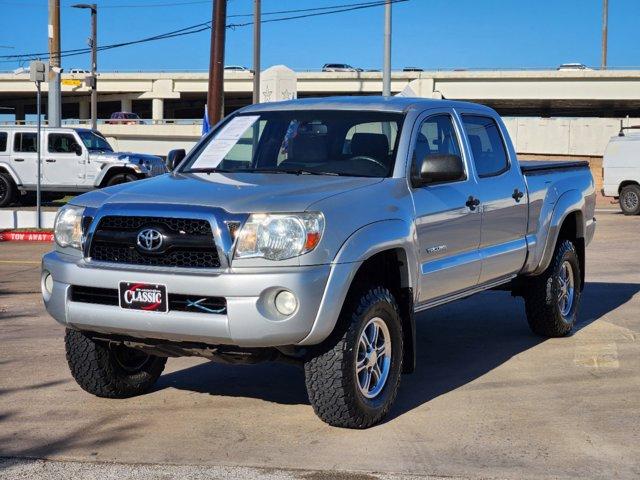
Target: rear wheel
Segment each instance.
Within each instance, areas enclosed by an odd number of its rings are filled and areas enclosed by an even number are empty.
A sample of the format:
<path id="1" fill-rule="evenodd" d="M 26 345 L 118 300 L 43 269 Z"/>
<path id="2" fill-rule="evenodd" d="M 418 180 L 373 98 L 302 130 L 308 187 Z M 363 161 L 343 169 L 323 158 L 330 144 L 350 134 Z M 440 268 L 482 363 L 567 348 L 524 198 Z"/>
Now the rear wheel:
<path id="1" fill-rule="evenodd" d="M 625 215 L 636 215 L 640 214 L 640 185 L 627 185 L 621 189 L 619 200 L 621 209 Z"/>
<path id="2" fill-rule="evenodd" d="M 131 182 L 137 180 L 137 178 L 135 175 L 127 173 L 119 173 L 121 174 L 116 174 L 107 181 L 106 185 L 107 187 L 121 184 Z"/>
<path id="3" fill-rule="evenodd" d="M 65 343 L 68 363 L 72 374 L 77 383 L 86 391 L 99 397 L 116 398 L 126 398 L 142 394 L 149 390 L 160 376 L 166 363 L 166 358 L 148 354 L 141 351 L 129 348 L 121 344 L 112 344 L 95 340 L 76 330 L 66 330 Z"/>
<path id="4" fill-rule="evenodd" d="M 576 321 L 581 297 L 581 276 L 578 256 L 574 244 L 568 240 L 561 240 L 557 246 L 551 264 L 541 275 L 531 278 L 526 286 L 524 295 L 527 318 L 531 329 L 536 334 L 547 337 L 559 337 L 569 335 Z"/>
<path id="5" fill-rule="evenodd" d="M 317 415 L 329 425 L 350 428 L 367 428 L 381 421 L 388 412 L 396 396 L 401 376 L 403 343 L 402 326 L 397 304 L 391 293 L 385 288 L 380 286 L 368 289 L 345 304 L 336 332 L 313 352 L 305 363 L 305 378 L 309 399 Z"/>
<path id="6" fill-rule="evenodd" d="M 15 201 L 17 192 L 16 186 L 9 174 L 5 172 L 0 172 L 0 207 L 4 207 L 8 206 Z"/>

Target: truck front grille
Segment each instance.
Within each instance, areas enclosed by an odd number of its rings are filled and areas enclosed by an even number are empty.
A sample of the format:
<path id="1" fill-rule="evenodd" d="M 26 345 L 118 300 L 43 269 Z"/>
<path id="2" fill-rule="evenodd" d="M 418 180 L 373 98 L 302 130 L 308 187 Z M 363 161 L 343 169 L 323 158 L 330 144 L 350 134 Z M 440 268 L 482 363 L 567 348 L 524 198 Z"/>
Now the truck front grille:
<path id="1" fill-rule="evenodd" d="M 207 220 L 161 217 L 122 216 L 105 216 L 100 221 L 93 235 L 88 256 L 95 261 L 136 265 L 193 268 L 220 268 L 220 262 L 210 223 Z M 138 243 L 138 233 L 147 228 L 154 229 L 163 235 L 162 247 L 155 251 L 146 251 Z"/>

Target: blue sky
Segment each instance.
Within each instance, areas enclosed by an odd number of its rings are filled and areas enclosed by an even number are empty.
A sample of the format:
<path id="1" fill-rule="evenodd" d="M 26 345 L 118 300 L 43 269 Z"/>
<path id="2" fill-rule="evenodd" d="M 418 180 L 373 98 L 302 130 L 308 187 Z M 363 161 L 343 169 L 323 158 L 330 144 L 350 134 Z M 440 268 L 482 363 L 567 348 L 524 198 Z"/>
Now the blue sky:
<path id="1" fill-rule="evenodd" d="M 392 62 L 394 69 L 409 65 L 430 69 L 465 68 L 531 68 L 552 67 L 564 62 L 577 62 L 597 66 L 600 62 L 600 36 L 602 0 L 412 0 L 394 6 Z M 383 7 L 263 25 L 262 67 L 282 63 L 296 69 L 319 69 L 324 62 L 347 63 L 364 68 L 382 68 Z M 97 0 L 99 7 L 99 44 L 127 41 L 192 25 L 210 19 L 211 7 L 207 2 L 169 7 L 132 8 L 107 8 L 122 5 L 137 5 L 184 2 L 188 0 Z M 99 71 L 208 69 L 209 31 L 195 35 L 102 52 L 99 56 Z M 0 0 L 0 44 L 14 49 L 0 48 L 0 55 L 47 51 L 47 0 Z M 611 0 L 609 10 L 609 66 L 640 66 L 640 0 Z M 89 32 L 89 11 L 70 8 L 74 0 L 62 0 L 62 49 L 84 48 Z M 227 31 L 226 63 L 251 67 L 252 49 L 251 26 Z M 363 0 L 263 0 L 263 12 L 351 3 Z M 252 13 L 253 0 L 229 0 L 228 15 Z M 89 56 L 62 59 L 65 69 L 89 67 Z M 17 63 L 0 63 L 0 70 L 17 68 Z M 246 20 L 231 17 L 229 22 Z"/>

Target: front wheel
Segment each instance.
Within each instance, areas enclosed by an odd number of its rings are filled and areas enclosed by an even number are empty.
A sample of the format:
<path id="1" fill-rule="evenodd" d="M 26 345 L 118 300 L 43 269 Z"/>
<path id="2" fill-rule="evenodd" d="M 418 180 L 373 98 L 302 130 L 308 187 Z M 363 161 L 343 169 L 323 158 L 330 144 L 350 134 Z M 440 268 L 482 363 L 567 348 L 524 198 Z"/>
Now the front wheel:
<path id="1" fill-rule="evenodd" d="M 541 275 L 531 278 L 526 286 L 524 296 L 527 319 L 533 332 L 543 337 L 561 337 L 569 334 L 576 322 L 581 296 L 581 276 L 579 259 L 574 244 L 568 240 L 560 240 L 557 246 L 552 260 L 549 266 Z"/>
<path id="2" fill-rule="evenodd" d="M 619 201 L 622 212 L 626 215 L 636 215 L 640 214 L 640 185 L 628 185 L 623 187 L 620 193 Z"/>
<path id="3" fill-rule="evenodd" d="M 126 398 L 142 394 L 149 390 L 160 376 L 166 363 L 166 358 L 152 355 L 118 344 L 111 344 L 93 339 L 81 332 L 68 329 L 65 336 L 66 356 L 71 373 L 78 384 L 86 391 L 99 397 L 116 398 Z"/>
<path id="4" fill-rule="evenodd" d="M 381 421 L 387 414 L 396 396 L 401 376 L 403 344 L 402 325 L 397 304 L 392 294 L 383 286 L 368 289 L 346 302 L 334 334 L 314 351 L 305 363 L 305 378 L 308 395 L 315 412 L 324 421 L 333 426 L 349 428 L 367 428 Z"/>

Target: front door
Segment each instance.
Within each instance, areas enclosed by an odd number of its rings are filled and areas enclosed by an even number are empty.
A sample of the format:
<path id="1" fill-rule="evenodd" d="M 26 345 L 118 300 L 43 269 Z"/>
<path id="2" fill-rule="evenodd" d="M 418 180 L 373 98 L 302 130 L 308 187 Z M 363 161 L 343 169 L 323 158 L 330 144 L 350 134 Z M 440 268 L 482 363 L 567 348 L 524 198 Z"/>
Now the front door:
<path id="1" fill-rule="evenodd" d="M 418 169 L 426 155 L 439 154 L 448 154 L 462 156 L 465 166 L 466 178 L 457 181 L 428 185 L 413 189 L 415 212 L 415 222 L 420 252 L 419 256 L 421 276 L 419 298 L 419 304 L 426 304 L 437 300 L 438 298 L 474 287 L 478 282 L 481 266 L 478 250 L 480 240 L 481 220 L 480 210 L 469 201 L 469 197 L 477 197 L 477 184 L 469 166 L 469 161 L 460 141 L 460 128 L 456 117 L 453 112 L 443 111 L 439 113 L 433 112 L 419 120 L 414 134 L 412 160 L 414 169 Z"/>
<path id="2" fill-rule="evenodd" d="M 58 186 L 75 186 L 80 183 L 83 172 L 85 160 L 85 154 L 84 150 L 71 133 L 63 133 L 49 132 L 47 135 L 46 150 L 43 156 L 44 174 L 47 184 Z"/>
<path id="3" fill-rule="evenodd" d="M 528 201 L 526 195 L 526 187 L 523 176 L 516 162 L 510 160 L 515 157 L 515 152 L 510 152 L 500 126 L 494 118 L 464 111 L 461 116 L 478 178 L 478 196 L 482 213 L 482 230 L 479 250 L 482 258 L 482 270 L 479 283 L 486 283 L 506 278 L 519 272 L 524 264 L 527 252 L 526 238 Z"/>

